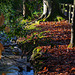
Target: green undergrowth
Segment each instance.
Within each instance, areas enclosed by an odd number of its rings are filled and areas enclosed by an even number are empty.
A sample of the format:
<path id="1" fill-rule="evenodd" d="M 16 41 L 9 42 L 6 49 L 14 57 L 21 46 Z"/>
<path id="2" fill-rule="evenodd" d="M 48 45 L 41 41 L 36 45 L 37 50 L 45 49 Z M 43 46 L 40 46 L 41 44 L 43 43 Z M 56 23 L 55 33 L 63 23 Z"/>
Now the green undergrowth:
<path id="1" fill-rule="evenodd" d="M 32 41 L 33 40 L 34 43 L 37 40 L 37 41 L 42 39 L 46 39 L 44 33 L 49 33 L 49 31 L 43 31 L 38 34 L 38 32 L 33 32 L 29 38 L 26 36 L 26 38 L 25 38 L 26 40 L 22 41 L 19 40 L 20 43 L 25 43 L 29 41 Z M 38 35 L 37 34 L 38 34 Z M 49 38 L 48 38 L 49 39 Z M 35 44 L 35 43 L 34 44 Z"/>
<path id="2" fill-rule="evenodd" d="M 55 21 L 58 20 L 56 21 L 66 20 L 64 18 L 60 16 L 55 16 L 57 17 L 53 20 Z"/>
<path id="3" fill-rule="evenodd" d="M 30 25 L 26 25 L 26 29 L 25 29 L 27 33 L 27 35 L 26 35 L 24 40 L 22 41 L 23 40 L 18 40 L 19 43 L 24 44 L 25 44 L 25 51 L 30 53 L 28 53 L 28 55 L 31 54 L 34 59 L 34 57 L 39 58 L 41 56 L 40 51 L 42 49 L 37 48 L 39 49 L 36 48 L 40 46 L 45 46 L 49 44 L 50 46 L 51 43 L 50 42 L 51 38 L 46 37 L 45 33 L 46 35 L 46 33 L 50 33 L 50 31 L 44 30 L 41 31 L 41 28 L 36 26 L 39 25 L 39 22 L 35 22 L 37 23 L 34 23 Z"/>
<path id="4" fill-rule="evenodd" d="M 34 37 L 35 38 L 36 36 L 36 40 L 40 39 L 45 37 L 46 36 L 42 34 L 47 33 L 51 32 L 49 31 L 41 31 L 41 28 L 40 27 L 36 27 L 38 24 L 39 26 L 39 21 L 35 22 L 37 23 L 33 23 L 30 25 L 25 25 L 23 29 L 25 30 L 25 34 L 24 32 L 25 36 L 25 39 L 27 39 L 23 41 L 19 40 L 18 41 L 18 42 L 23 43 L 25 43 L 32 40 L 35 41 Z M 27 22 L 27 20 L 24 20 L 20 22 L 22 23 L 22 24 Z M 30 38 L 27 37 L 28 35 L 29 37 Z"/>
<path id="5" fill-rule="evenodd" d="M 42 55 L 40 54 L 41 48 L 36 48 L 38 47 L 34 48 L 34 49 L 32 53 L 31 59 L 32 59 L 38 58 Z"/>

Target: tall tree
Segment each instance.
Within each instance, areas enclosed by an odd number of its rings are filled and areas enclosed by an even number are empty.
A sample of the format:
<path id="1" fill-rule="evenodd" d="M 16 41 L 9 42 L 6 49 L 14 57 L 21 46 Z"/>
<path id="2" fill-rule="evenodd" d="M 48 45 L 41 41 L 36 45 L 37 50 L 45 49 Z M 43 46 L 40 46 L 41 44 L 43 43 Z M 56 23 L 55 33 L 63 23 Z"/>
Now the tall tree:
<path id="1" fill-rule="evenodd" d="M 43 0 L 43 12 L 42 15 L 38 18 L 39 21 L 40 19 L 47 19 L 49 17 L 49 20 L 54 20 L 54 18 L 56 18 L 56 16 L 63 16 L 64 17 L 61 12 L 59 8 L 59 0 Z M 50 17 L 49 16 L 50 16 Z"/>
<path id="2" fill-rule="evenodd" d="M 43 11 L 42 15 L 36 20 L 46 19 L 50 16 L 51 12 L 51 0 L 43 0 Z M 30 22 L 30 24 L 36 21 L 37 20 Z"/>
<path id="3" fill-rule="evenodd" d="M 23 16 L 25 19 L 25 0 L 23 0 Z"/>
<path id="4" fill-rule="evenodd" d="M 71 27 L 71 39 L 69 47 L 74 47 L 75 45 L 75 18 L 74 20 L 75 16 L 75 0 L 74 1 L 74 14 L 73 19 L 73 23 Z"/>
<path id="5" fill-rule="evenodd" d="M 50 16 L 51 12 L 51 0 L 43 0 L 43 13 L 39 19 L 44 18 L 48 18 Z"/>

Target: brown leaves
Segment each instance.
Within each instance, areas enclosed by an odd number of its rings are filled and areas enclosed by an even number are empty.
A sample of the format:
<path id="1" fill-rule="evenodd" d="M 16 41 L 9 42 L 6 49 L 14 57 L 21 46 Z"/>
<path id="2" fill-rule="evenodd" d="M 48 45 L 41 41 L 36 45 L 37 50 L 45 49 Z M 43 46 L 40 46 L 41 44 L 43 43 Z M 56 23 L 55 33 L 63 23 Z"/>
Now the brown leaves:
<path id="1" fill-rule="evenodd" d="M 25 37 L 21 37 L 17 39 L 17 42 L 21 42 L 25 41 Z"/>
<path id="2" fill-rule="evenodd" d="M 60 71 L 61 69 L 62 68 L 57 68 L 56 71 Z"/>
<path id="3" fill-rule="evenodd" d="M 46 22 L 41 22 L 40 25 L 36 26 L 39 28 L 41 28 L 41 30 L 39 30 L 39 34 L 41 31 L 49 31 L 49 33 L 45 33 L 46 38 L 51 38 L 50 42 L 56 46 L 52 47 L 50 46 L 52 45 L 48 46 L 50 45 L 40 46 L 41 50 L 40 52 L 47 53 L 45 54 L 44 54 L 40 57 L 48 57 L 48 59 L 43 60 L 42 64 L 43 63 L 47 63 L 43 66 L 45 67 L 41 70 L 43 71 L 38 72 L 39 75 L 70 75 L 70 73 L 74 75 L 75 71 L 74 73 L 75 69 L 74 67 L 75 53 L 75 47 L 73 48 L 68 48 L 68 49 L 67 51 L 67 47 L 70 42 L 70 40 L 71 36 L 70 38 L 71 34 L 71 24 L 70 24 L 66 21 L 63 21 L 59 22 L 54 22 L 54 23 L 52 22 L 48 22 L 44 23 Z M 46 40 L 42 40 L 39 42 L 44 41 Z"/>
<path id="4" fill-rule="evenodd" d="M 4 48 L 2 44 L 0 42 L 0 50 L 4 50 Z"/>
<path id="5" fill-rule="evenodd" d="M 39 74 L 44 74 L 48 72 L 48 68 L 47 67 L 43 67 L 45 68 L 40 72 L 37 73 Z"/>
<path id="6" fill-rule="evenodd" d="M 75 70 L 75 68 L 74 66 L 71 70 L 71 71 L 74 70 Z"/>
<path id="7" fill-rule="evenodd" d="M 10 29 L 7 25 L 5 28 L 5 32 L 8 32 L 6 33 L 10 32 Z"/>
<path id="8" fill-rule="evenodd" d="M 4 49 L 3 45 L 0 43 L 0 60 L 1 58 L 2 52 Z"/>
<path id="9" fill-rule="evenodd" d="M 2 75 L 7 75 L 4 73 L 2 73 Z"/>
<path id="10" fill-rule="evenodd" d="M 0 25 L 1 27 L 4 23 L 4 17 L 3 13 L 1 13 L 0 20 Z"/>

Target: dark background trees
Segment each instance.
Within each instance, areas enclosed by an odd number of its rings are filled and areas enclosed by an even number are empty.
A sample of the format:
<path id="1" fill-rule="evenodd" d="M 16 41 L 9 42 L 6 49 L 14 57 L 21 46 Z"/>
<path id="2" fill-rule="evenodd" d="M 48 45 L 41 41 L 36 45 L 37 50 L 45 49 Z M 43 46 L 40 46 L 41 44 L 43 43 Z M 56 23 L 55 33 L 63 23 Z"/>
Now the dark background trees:
<path id="1" fill-rule="evenodd" d="M 9 20 L 10 18 L 10 21 L 11 21 L 11 19 L 15 19 L 14 16 L 16 17 L 22 16 L 22 12 L 23 12 L 23 0 L 19 0 L 18 2 L 17 0 L 10 0 L 10 1 L 9 0 L 0 0 L 0 14 L 1 12 L 4 13 L 5 16 L 5 20 L 7 18 L 6 23 L 8 23 Z M 26 0 L 25 5 L 26 5 L 26 18 L 28 18 L 31 19 L 32 18 L 32 19 L 38 18 L 42 13 L 43 12 L 43 0 L 38 0 L 37 2 L 36 0 Z M 73 3 L 73 0 L 63 0 L 63 1 L 62 0 L 50 0 L 53 1 L 53 4 L 52 5 L 57 5 L 58 6 L 58 4 L 59 2 L 62 2 L 62 3 Z M 56 12 L 58 10 L 56 9 L 56 11 L 55 11 L 55 6 L 53 8 L 54 11 L 53 12 Z M 59 13 L 53 14 L 55 15 Z M 57 7 L 56 7 L 57 8 Z"/>

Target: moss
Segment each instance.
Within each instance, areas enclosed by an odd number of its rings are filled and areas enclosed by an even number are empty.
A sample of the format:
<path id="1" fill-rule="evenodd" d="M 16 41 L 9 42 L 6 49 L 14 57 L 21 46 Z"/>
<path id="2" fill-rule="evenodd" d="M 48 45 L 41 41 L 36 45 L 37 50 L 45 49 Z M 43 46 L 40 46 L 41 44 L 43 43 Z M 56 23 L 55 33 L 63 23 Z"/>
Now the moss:
<path id="1" fill-rule="evenodd" d="M 33 51 L 31 57 L 32 60 L 36 59 L 34 58 L 38 58 L 42 55 L 40 54 L 41 48 L 36 47 Z"/>
<path id="2" fill-rule="evenodd" d="M 70 43 L 67 48 L 72 48 L 73 46 L 74 45 Z"/>
<path id="3" fill-rule="evenodd" d="M 40 53 L 38 52 L 42 49 L 41 48 L 37 48 L 39 47 L 41 46 L 39 46 L 35 48 L 33 51 L 33 54 L 38 53 Z"/>
<path id="4" fill-rule="evenodd" d="M 25 29 L 28 30 L 35 29 L 37 27 L 33 25 L 28 25 L 30 26 L 25 26 Z"/>
<path id="5" fill-rule="evenodd" d="M 44 33 L 47 33 L 51 31 L 42 31 L 44 32 L 40 32 L 38 35 L 39 37 L 43 36 Z"/>
<path id="6" fill-rule="evenodd" d="M 39 21 L 36 21 L 36 23 L 33 23 L 30 25 L 25 26 L 25 29 L 28 30 L 37 29 L 36 26 L 37 25 L 39 25 Z"/>
<path id="7" fill-rule="evenodd" d="M 64 18 L 60 16 L 55 16 L 57 17 L 53 20 L 57 21 L 55 20 L 59 21 L 64 20 Z"/>

